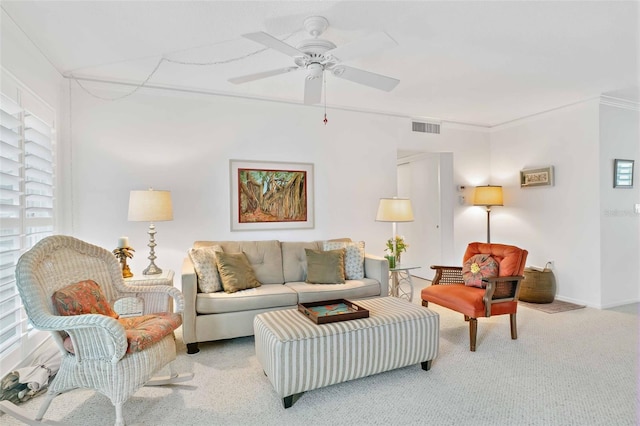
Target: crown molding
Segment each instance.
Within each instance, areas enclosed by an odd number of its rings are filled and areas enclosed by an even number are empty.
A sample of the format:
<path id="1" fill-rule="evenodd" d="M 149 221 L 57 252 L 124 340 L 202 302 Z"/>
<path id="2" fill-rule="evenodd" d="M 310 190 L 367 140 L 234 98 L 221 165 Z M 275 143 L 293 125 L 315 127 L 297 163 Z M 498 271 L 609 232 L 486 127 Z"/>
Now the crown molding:
<path id="1" fill-rule="evenodd" d="M 491 131 L 498 131 L 521 125 L 535 120 L 541 116 L 559 111 L 561 110 L 575 108 L 590 103 L 599 103 L 600 97 L 596 96 L 578 101 L 535 113 L 512 120 L 494 125 L 490 127 Z"/>
<path id="2" fill-rule="evenodd" d="M 469 122 L 463 122 L 432 117 L 423 117 L 394 112 L 339 105 L 327 105 L 328 109 L 375 115 L 419 121 L 434 122 L 441 124 L 442 131 L 453 129 L 490 133 L 526 123 L 542 115 L 596 101 L 601 105 L 605 105 L 635 111 L 640 111 L 640 103 L 634 101 L 602 95 L 560 106 L 497 124 L 489 124 Z M 114 85 L 119 87 L 118 91 L 122 91 L 126 87 L 137 87 L 141 89 L 147 89 L 177 92 L 181 93 L 233 98 L 267 102 L 271 102 L 315 108 L 323 108 L 323 105 L 306 105 L 299 101 L 284 99 L 230 93 L 187 87 L 153 84 L 142 84 L 134 82 L 84 76 L 66 75 L 62 76 L 66 79 Z"/>
<path id="3" fill-rule="evenodd" d="M 479 132 L 484 132 L 489 133 L 493 127 L 490 125 L 478 123 L 471 123 L 461 122 L 455 121 L 441 120 L 441 129 L 444 130 L 452 129 L 461 130 L 469 130 Z"/>
<path id="4" fill-rule="evenodd" d="M 64 78 L 73 81 L 114 85 L 116 87 L 110 90 L 123 92 L 127 86 L 134 89 L 131 94 L 138 90 L 150 90 L 209 96 L 243 99 L 255 101 L 285 104 L 313 108 L 324 108 L 324 105 L 307 105 L 300 101 L 281 98 L 267 97 L 210 90 L 198 88 L 179 86 L 156 84 L 146 84 L 142 85 L 135 82 L 95 77 L 72 75 L 64 75 Z M 338 105 L 334 104 L 328 104 L 326 109 L 345 111 L 368 114 L 397 118 L 410 118 L 407 114 L 398 113 L 387 111 L 369 109 Z M 108 99 L 100 98 L 89 91 L 83 88 L 85 93 L 89 95 L 105 101 L 116 101 L 123 98 Z"/>
<path id="5" fill-rule="evenodd" d="M 640 111 L 640 102 L 609 96 L 603 94 L 600 98 L 600 104 L 614 107 L 624 109 L 635 111 Z"/>
<path id="6" fill-rule="evenodd" d="M 73 75 L 67 74 L 62 77 L 71 81 L 75 80 L 85 82 L 114 85 L 116 87 L 109 90 L 115 90 L 123 93 L 127 87 L 142 90 L 155 90 L 180 93 L 232 98 L 266 102 L 270 102 L 314 108 L 324 108 L 324 105 L 306 105 L 300 101 L 269 97 L 262 97 L 258 96 L 208 90 L 199 88 L 156 84 L 146 84 L 142 85 L 137 82 L 96 77 Z M 425 120 L 429 122 L 437 122 L 441 124 L 443 128 L 450 129 L 456 129 L 486 132 L 490 131 L 491 126 L 486 124 L 461 122 L 450 120 L 439 119 L 431 117 L 422 117 L 389 111 L 377 110 L 332 104 L 328 104 L 327 109 L 344 111 L 375 115 L 412 120 Z M 84 91 L 89 95 L 105 101 L 112 101 L 112 100 L 100 98 L 85 89 Z M 113 101 L 120 99 L 116 97 Z"/>

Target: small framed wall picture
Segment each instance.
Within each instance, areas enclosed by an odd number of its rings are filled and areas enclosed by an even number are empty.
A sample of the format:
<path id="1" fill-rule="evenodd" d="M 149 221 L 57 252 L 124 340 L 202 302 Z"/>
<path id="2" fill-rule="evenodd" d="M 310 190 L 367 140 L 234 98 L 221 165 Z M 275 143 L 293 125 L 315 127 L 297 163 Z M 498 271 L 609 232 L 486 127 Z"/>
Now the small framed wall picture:
<path id="1" fill-rule="evenodd" d="M 554 173 L 553 166 L 548 166 L 548 167 L 520 170 L 520 186 L 524 188 L 530 187 L 543 186 L 552 186 L 554 183 Z"/>
<path id="2" fill-rule="evenodd" d="M 634 162 L 634 160 L 618 159 L 614 159 L 614 171 L 613 188 L 633 188 Z"/>

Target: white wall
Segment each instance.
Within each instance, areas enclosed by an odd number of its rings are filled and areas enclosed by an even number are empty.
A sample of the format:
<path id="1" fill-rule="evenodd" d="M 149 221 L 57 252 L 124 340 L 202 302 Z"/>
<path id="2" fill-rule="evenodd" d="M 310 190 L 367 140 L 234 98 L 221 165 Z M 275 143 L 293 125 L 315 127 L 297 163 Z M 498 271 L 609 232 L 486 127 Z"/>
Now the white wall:
<path id="1" fill-rule="evenodd" d="M 472 206 L 473 189 L 477 185 L 488 184 L 503 185 L 505 206 L 492 208 L 491 221 L 492 241 L 521 246 L 529 251 L 527 265 L 544 266 L 547 261 L 554 261 L 558 299 L 602 308 L 640 301 L 640 216 L 633 209 L 640 200 L 637 170 L 635 189 L 625 190 L 612 188 L 613 158 L 640 159 L 639 126 L 638 111 L 603 105 L 595 99 L 540 114 L 487 130 L 479 127 L 443 123 L 441 135 L 405 133 L 400 137 L 399 147 L 406 151 L 451 152 L 454 159 L 454 184 L 467 186 L 465 190 L 454 197 L 454 255 L 453 264 L 458 264 L 469 241 L 486 241 L 486 213 L 484 208 Z M 556 183 L 550 187 L 519 188 L 519 170 L 554 165 Z M 464 205 L 455 202 L 460 195 L 466 198 Z"/>
<path id="2" fill-rule="evenodd" d="M 470 241 L 486 241 L 486 212 L 484 208 L 472 206 L 473 186 L 491 183 L 490 178 L 491 167 L 490 140 L 489 131 L 485 128 L 474 126 L 467 126 L 444 122 L 441 126 L 441 135 L 412 132 L 404 132 L 399 135 L 399 148 L 407 151 L 449 153 L 453 156 L 453 183 L 447 180 L 441 188 L 443 200 L 453 201 L 453 241 L 452 248 L 447 248 L 443 254 L 443 263 L 449 265 L 457 265 L 461 263 L 464 253 Z M 456 192 L 455 186 L 459 185 L 467 187 L 463 192 Z M 459 196 L 465 196 L 464 205 L 458 202 Z M 411 129 L 411 123 L 407 120 L 406 128 Z M 500 225 L 492 221 L 495 227 Z M 416 187 L 416 192 L 421 189 Z"/>
<path id="3" fill-rule="evenodd" d="M 84 92 L 74 84 L 72 98 L 73 193 L 74 235 L 107 248 L 114 248 L 120 235 L 127 235 L 136 252 L 131 265 L 134 274 L 140 274 L 148 262 L 148 223 L 127 222 L 128 191 L 150 187 L 171 190 L 174 207 L 174 221 L 156 223 L 157 266 L 179 272 L 182 260 L 194 240 L 255 239 L 273 239 L 300 241 L 348 236 L 355 240 L 365 240 L 368 252 L 382 255 L 389 230 L 387 224 L 374 221 L 379 198 L 395 195 L 396 145 L 399 119 L 386 116 L 329 110 L 327 126 L 322 123 L 323 111 L 319 108 L 234 98 L 145 90 L 122 100 L 110 102 L 97 99 Z M 315 228 L 306 230 L 230 232 L 229 159 L 306 162 L 315 164 Z M 99 95 L 115 96 L 104 89 Z"/>
<path id="4" fill-rule="evenodd" d="M 600 209 L 601 243 L 600 249 L 602 266 L 601 275 L 602 290 L 601 305 L 607 307 L 634 302 L 640 300 L 640 216 L 634 209 L 635 204 L 640 202 L 640 181 L 637 168 L 640 167 L 640 113 L 636 110 L 625 109 L 608 105 L 600 105 Z M 613 188 L 613 167 L 615 158 L 635 160 L 634 186 L 630 189 Z"/>
<path id="5" fill-rule="evenodd" d="M 516 243 L 530 251 L 527 264 L 544 266 L 547 261 L 554 260 L 557 285 L 557 298 L 598 307 L 601 303 L 600 214 L 599 106 L 596 100 L 560 109 L 496 128 L 491 134 L 491 156 L 493 183 L 504 186 L 504 208 L 495 208 L 492 214 L 492 230 L 496 240 Z M 519 169 L 554 166 L 555 174 L 555 186 L 519 188 Z"/>

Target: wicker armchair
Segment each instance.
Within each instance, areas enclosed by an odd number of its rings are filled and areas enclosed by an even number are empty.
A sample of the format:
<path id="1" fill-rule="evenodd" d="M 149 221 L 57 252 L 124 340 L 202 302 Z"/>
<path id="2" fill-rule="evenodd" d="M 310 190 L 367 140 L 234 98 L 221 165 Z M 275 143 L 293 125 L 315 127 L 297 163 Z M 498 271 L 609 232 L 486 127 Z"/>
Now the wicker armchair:
<path id="1" fill-rule="evenodd" d="M 477 254 L 489 254 L 499 263 L 498 276 L 482 279 L 487 288 L 470 287 L 464 284 L 461 266 L 430 266 L 436 271 L 432 284 L 421 291 L 422 304 L 426 307 L 431 302 L 462 313 L 466 321 L 469 321 L 470 351 L 476 351 L 477 325 L 477 318 L 495 315 L 510 314 L 511 339 L 517 339 L 517 324 L 516 319 L 518 294 L 528 252 L 515 246 L 475 242 L 469 244 L 463 258 L 463 262 Z"/>
<path id="2" fill-rule="evenodd" d="M 143 305 L 143 315 L 166 310 L 166 298 L 156 297 L 160 292 L 173 298 L 177 315 L 172 317 L 179 326 L 184 305 L 183 296 L 178 289 L 167 286 L 131 286 L 124 283 L 120 265 L 114 255 L 107 250 L 68 236 L 52 236 L 42 240 L 20 258 L 16 270 L 17 285 L 30 322 L 38 329 L 51 331 L 54 340 L 62 354 L 62 362 L 59 370 L 49 387 L 48 394 L 35 419 L 40 422 L 54 397 L 60 393 L 77 388 L 87 388 L 94 389 L 110 398 L 116 409 L 116 425 L 125 425 L 122 411 L 123 403 L 142 386 L 174 383 L 191 379 L 193 374 L 177 375 L 171 367 L 171 376 L 152 379 L 153 374 L 176 358 L 175 339 L 171 327 L 166 335 L 145 349 L 133 352 L 129 346 L 125 328 L 118 320 L 108 316 L 95 314 L 60 316 L 52 300 L 53 293 L 70 284 L 90 279 L 98 284 L 111 305 L 123 297 L 135 297 L 152 301 Z M 72 343 L 74 353 L 70 353 L 64 345 L 68 335 Z"/>

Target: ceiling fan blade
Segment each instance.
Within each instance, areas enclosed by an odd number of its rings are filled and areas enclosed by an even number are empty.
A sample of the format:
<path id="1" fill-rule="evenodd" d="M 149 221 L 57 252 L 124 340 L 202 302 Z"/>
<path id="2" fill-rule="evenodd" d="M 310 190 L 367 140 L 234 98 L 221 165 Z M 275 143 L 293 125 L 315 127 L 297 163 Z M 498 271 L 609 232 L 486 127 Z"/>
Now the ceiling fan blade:
<path id="1" fill-rule="evenodd" d="M 329 55 L 341 62 L 347 61 L 374 53 L 397 45 L 397 42 L 384 32 L 379 32 L 370 35 L 358 40 L 342 45 L 326 52 L 324 56 Z"/>
<path id="2" fill-rule="evenodd" d="M 305 83 L 304 100 L 304 104 L 310 105 L 317 104 L 321 102 L 322 85 L 322 78 L 311 78 L 307 77 Z"/>
<path id="3" fill-rule="evenodd" d="M 257 32 L 253 33 L 243 34 L 243 38 L 244 37 L 273 49 L 280 51 L 280 52 L 292 57 L 297 57 L 306 56 L 305 53 L 282 41 L 264 32 Z"/>
<path id="4" fill-rule="evenodd" d="M 260 79 L 278 75 L 294 71 L 300 68 L 293 66 L 292 67 L 288 67 L 271 70 L 237 77 L 229 79 L 228 81 L 234 84 L 240 84 Z"/>
<path id="5" fill-rule="evenodd" d="M 351 67 L 340 65 L 342 66 L 336 66 L 332 71 L 335 76 L 341 78 L 357 83 L 385 91 L 390 91 L 394 89 L 400 81 L 400 80 L 386 76 L 374 73 Z"/>

